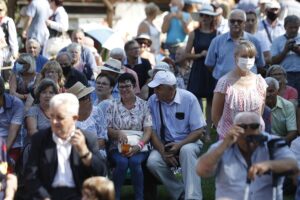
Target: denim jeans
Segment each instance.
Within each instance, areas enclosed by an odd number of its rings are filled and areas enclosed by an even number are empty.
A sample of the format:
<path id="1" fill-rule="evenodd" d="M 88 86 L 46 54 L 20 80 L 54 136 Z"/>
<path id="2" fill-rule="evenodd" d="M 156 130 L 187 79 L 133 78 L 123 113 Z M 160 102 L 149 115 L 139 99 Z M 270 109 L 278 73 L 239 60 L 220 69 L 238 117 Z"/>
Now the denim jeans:
<path id="1" fill-rule="evenodd" d="M 120 200 L 121 188 L 122 186 L 126 177 L 126 175 L 128 168 L 130 169 L 132 185 L 133 185 L 135 193 L 135 200 L 143 200 L 144 198 L 144 193 L 143 195 L 144 187 L 144 178 L 142 168 L 142 162 L 146 160 L 148 156 L 148 152 L 140 152 L 130 157 L 126 157 L 124 156 L 116 150 L 112 152 L 111 157 L 112 160 L 115 165 L 115 169 L 113 171 L 113 176 L 112 178 L 114 183 L 116 195 L 116 200 Z"/>

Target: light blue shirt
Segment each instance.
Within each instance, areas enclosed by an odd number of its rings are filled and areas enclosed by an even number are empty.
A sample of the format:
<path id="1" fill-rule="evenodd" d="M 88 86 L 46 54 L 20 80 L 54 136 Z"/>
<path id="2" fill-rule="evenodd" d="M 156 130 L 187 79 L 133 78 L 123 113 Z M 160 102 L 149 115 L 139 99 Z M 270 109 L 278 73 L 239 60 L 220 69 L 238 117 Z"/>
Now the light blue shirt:
<path id="1" fill-rule="evenodd" d="M 239 200 L 243 199 L 246 186 L 247 171 L 248 167 L 246 162 L 239 149 L 238 145 L 233 145 L 224 152 L 218 164 L 216 172 L 216 200 L 223 198 L 235 200 Z M 265 174 L 267 175 L 258 176 L 250 183 L 249 194 L 249 200 L 266 200 L 272 198 L 272 174 Z M 268 148 L 266 141 L 264 145 L 257 147 L 253 153 L 251 159 L 252 164 L 270 160 Z M 289 158 L 295 159 L 294 155 L 291 151 L 288 146 L 283 147 L 274 152 L 274 159 L 277 160 Z M 276 200 L 283 200 L 282 188 L 283 178 L 281 178 L 278 185 L 277 190 L 277 196 Z M 211 151 L 219 146 L 223 142 L 219 141 L 211 146 L 208 151 Z M 279 137 L 263 133 L 263 134 L 268 136 L 268 140 Z"/>
<path id="2" fill-rule="evenodd" d="M 4 107 L 0 107 L 0 137 L 1 137 L 5 140 L 7 139 L 8 135 L 9 128 L 11 124 L 22 125 L 24 117 L 24 105 L 22 101 L 18 98 L 14 96 L 5 93 L 4 96 L 5 100 L 5 104 Z M 13 145 L 14 148 L 23 146 L 23 142 L 24 136 L 22 133 L 21 126 L 17 136 L 17 137 Z"/>
<path id="3" fill-rule="evenodd" d="M 290 51 L 285 57 L 281 63 L 279 64 L 288 72 L 300 72 L 300 56 L 298 55 L 294 52 Z M 284 34 L 283 36 L 280 36 L 274 40 L 272 45 L 271 48 L 271 55 L 274 56 L 278 55 L 279 54 L 283 51 L 287 39 Z M 296 44 L 300 44 L 300 34 L 298 34 L 298 36 L 294 39 L 296 40 Z"/>
<path id="4" fill-rule="evenodd" d="M 166 44 L 172 45 L 180 43 L 185 41 L 187 35 L 184 30 L 182 23 L 178 18 L 174 17 L 173 17 L 170 22 L 169 28 L 167 32 Z M 186 12 L 182 12 L 183 21 L 187 24 L 190 20 L 190 14 Z"/>
<path id="5" fill-rule="evenodd" d="M 213 77 L 217 80 L 230 71 L 235 68 L 234 50 L 237 44 L 233 41 L 229 32 L 226 33 L 218 36 L 213 39 L 209 48 L 208 51 L 205 61 L 205 65 L 214 67 L 213 73 Z M 261 49 L 261 47 L 257 39 L 252 35 L 246 32 L 244 32 L 243 39 L 251 41 L 255 46 L 257 50 L 257 54 L 255 60 L 255 64 L 257 67 L 261 67 L 265 66 L 265 63 L 263 53 Z M 256 66 L 252 67 L 251 71 L 256 72 Z"/>
<path id="6" fill-rule="evenodd" d="M 163 102 L 161 103 L 163 119 L 165 127 L 165 141 L 173 141 L 177 142 L 181 141 L 187 137 L 191 132 L 203 127 L 207 125 L 206 124 L 201 108 L 197 99 L 192 93 L 183 89 L 177 88 L 176 94 L 173 101 L 169 104 Z M 161 125 L 159 107 L 159 101 L 156 95 L 157 94 L 153 94 L 148 101 L 153 122 L 153 129 L 160 138 L 160 129 Z M 177 119 L 181 117 L 176 117 L 176 113 L 183 113 L 183 119 Z"/>

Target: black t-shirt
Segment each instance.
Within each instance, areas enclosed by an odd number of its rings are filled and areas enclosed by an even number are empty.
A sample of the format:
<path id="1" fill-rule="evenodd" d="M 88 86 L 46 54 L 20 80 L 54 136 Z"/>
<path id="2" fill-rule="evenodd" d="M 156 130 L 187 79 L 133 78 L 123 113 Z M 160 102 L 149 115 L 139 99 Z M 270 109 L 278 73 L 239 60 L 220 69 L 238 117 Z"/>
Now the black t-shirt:
<path id="1" fill-rule="evenodd" d="M 66 79 L 64 87 L 67 89 L 71 87 L 79 81 L 80 82 L 83 84 L 88 87 L 89 86 L 88 81 L 85 75 L 81 72 L 73 68 L 71 68 L 71 70 L 68 75 Z"/>
<path id="2" fill-rule="evenodd" d="M 125 66 L 135 71 L 137 74 L 139 81 L 139 87 L 141 88 L 145 85 L 147 80 L 150 78 L 148 74 L 148 71 L 151 70 L 151 65 L 148 59 L 141 58 L 141 61 L 143 61 L 139 64 L 137 64 L 133 67 L 127 64 Z"/>

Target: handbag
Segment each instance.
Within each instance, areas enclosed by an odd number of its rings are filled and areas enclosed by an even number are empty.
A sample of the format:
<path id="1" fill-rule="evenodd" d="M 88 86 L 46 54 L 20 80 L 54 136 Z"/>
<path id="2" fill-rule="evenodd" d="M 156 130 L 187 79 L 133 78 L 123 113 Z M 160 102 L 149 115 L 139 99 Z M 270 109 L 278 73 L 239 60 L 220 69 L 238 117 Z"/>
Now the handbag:
<path id="1" fill-rule="evenodd" d="M 132 146 L 134 145 L 138 145 L 139 142 L 142 138 L 144 133 L 142 132 L 144 131 L 128 130 L 121 130 L 122 132 L 126 134 L 128 140 L 128 144 Z M 149 144 L 145 144 L 143 148 L 142 150 L 141 148 L 141 152 L 144 152 L 149 151 L 150 147 L 149 148 Z M 121 145 L 119 142 L 118 147 L 118 149 L 121 154 Z"/>

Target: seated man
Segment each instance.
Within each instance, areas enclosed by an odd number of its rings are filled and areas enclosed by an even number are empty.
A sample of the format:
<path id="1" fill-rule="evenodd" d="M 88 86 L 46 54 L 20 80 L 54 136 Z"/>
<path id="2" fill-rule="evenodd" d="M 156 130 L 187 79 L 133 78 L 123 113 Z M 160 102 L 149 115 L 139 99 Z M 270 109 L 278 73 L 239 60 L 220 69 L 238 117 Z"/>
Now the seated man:
<path id="1" fill-rule="evenodd" d="M 270 141 L 274 142 L 276 137 L 261 131 L 262 127 L 260 123 L 260 116 L 255 113 L 249 112 L 241 112 L 236 115 L 234 119 L 234 124 L 226 135 L 224 139 L 212 145 L 208 151 L 199 158 L 197 165 L 197 173 L 202 177 L 216 177 L 216 188 L 215 199 L 234 199 L 239 200 L 244 198 L 246 192 L 245 188 L 249 186 L 249 199 L 261 200 L 272 199 L 272 175 L 266 172 L 278 173 L 291 172 L 297 172 L 298 168 L 297 163 L 293 154 L 287 145 L 273 145 L 279 147 L 275 149 L 270 147 L 272 146 Z M 274 199 L 283 199 L 282 192 L 282 177 L 277 186 L 277 197 Z M 247 186 L 246 180 L 251 183 Z M 274 158 L 270 161 L 270 155 Z M 283 144 L 279 140 L 278 143 Z"/>
<path id="2" fill-rule="evenodd" d="M 149 105 L 153 121 L 153 129 L 154 133 L 151 137 L 151 141 L 155 149 L 150 154 L 147 162 L 147 166 L 151 173 L 155 175 L 165 186 L 171 195 L 173 199 L 202 199 L 202 195 L 200 179 L 196 174 L 195 168 L 202 146 L 200 139 L 203 135 L 203 129 L 206 125 L 204 117 L 197 99 L 193 94 L 185 90 L 176 88 L 176 78 L 172 72 L 168 71 L 158 71 L 151 82 L 147 85 L 154 89 L 154 94 L 149 99 Z M 183 181 L 179 181 L 173 173 L 170 167 L 177 167 L 180 165 L 182 169 Z"/>
<path id="3" fill-rule="evenodd" d="M 279 83 L 276 79 L 271 77 L 268 77 L 265 79 L 268 85 L 267 92 L 266 101 L 266 105 L 271 108 L 271 125 L 272 133 L 284 137 L 289 143 L 297 137 L 296 111 L 294 105 L 289 101 L 285 99 L 278 95 L 279 93 Z"/>
<path id="4" fill-rule="evenodd" d="M 52 200 L 81 199 L 81 188 L 84 180 L 92 176 L 106 176 L 106 164 L 103 158 L 100 154 L 98 150 L 96 135 L 86 133 L 74 127 L 78 118 L 79 103 L 75 95 L 68 93 L 62 93 L 53 97 L 50 101 L 50 114 L 51 128 L 41 130 L 32 136 L 32 145 L 29 154 L 28 164 L 25 170 L 25 183 L 27 187 L 27 194 L 29 194 L 29 199 L 50 199 Z"/>

